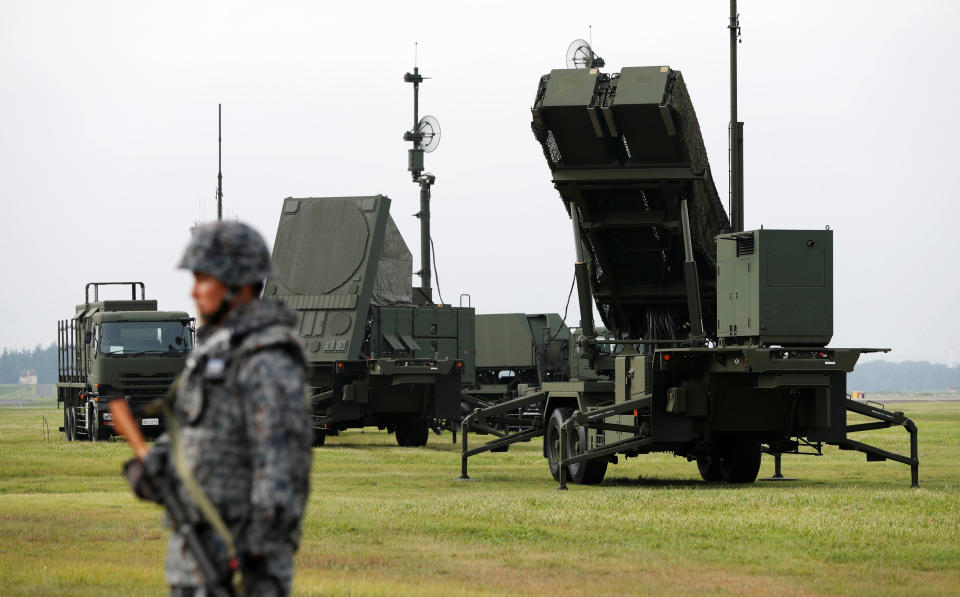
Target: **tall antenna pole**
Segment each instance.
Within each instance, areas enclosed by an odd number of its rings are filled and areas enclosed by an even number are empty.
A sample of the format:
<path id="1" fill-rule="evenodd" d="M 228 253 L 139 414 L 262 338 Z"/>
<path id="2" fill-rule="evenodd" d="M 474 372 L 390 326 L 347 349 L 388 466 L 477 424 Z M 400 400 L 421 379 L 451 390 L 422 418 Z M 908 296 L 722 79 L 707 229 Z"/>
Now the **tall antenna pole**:
<path id="1" fill-rule="evenodd" d="M 738 121 L 737 106 L 737 45 L 740 41 L 740 32 L 739 17 L 736 0 L 731 0 L 730 5 L 729 28 L 730 38 L 730 113 L 729 138 L 729 159 L 730 163 L 729 184 L 729 193 L 731 224 L 734 232 L 740 232 L 744 230 L 743 158 L 743 123 Z"/>
<path id="2" fill-rule="evenodd" d="M 420 190 L 420 211 L 415 215 L 420 221 L 421 236 L 420 241 L 421 266 L 417 274 L 421 280 L 421 290 L 427 301 L 432 303 L 431 273 L 430 263 L 432 253 L 430 227 L 430 205 L 431 187 L 435 181 L 435 176 L 429 173 L 424 173 L 424 134 L 420 127 L 418 97 L 419 85 L 424 79 L 416 64 L 417 56 L 415 43 L 415 66 L 412 73 L 405 73 L 404 81 L 413 84 L 414 97 L 413 108 L 413 128 L 403 134 L 403 140 L 413 142 L 413 147 L 408 152 L 408 170 L 411 174 L 413 182 L 419 184 Z"/>
<path id="3" fill-rule="evenodd" d="M 222 104 L 218 104 L 218 175 L 217 198 L 217 220 L 222 222 L 222 117 Z"/>

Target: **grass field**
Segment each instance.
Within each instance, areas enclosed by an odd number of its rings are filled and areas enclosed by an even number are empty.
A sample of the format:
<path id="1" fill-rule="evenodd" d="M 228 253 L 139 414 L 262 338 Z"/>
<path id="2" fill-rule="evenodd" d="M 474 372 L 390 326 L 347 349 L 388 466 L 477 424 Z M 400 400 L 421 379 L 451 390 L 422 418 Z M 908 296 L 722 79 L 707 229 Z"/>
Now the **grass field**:
<path id="1" fill-rule="evenodd" d="M 828 448 L 825 457 L 784 457 L 784 472 L 799 481 L 733 486 L 702 484 L 693 464 L 668 455 L 649 455 L 610 467 L 604 485 L 557 492 L 535 441 L 504 454 L 484 454 L 471 460 L 471 475 L 480 482 L 457 482 L 460 456 L 449 435 L 431 437 L 427 449 L 399 449 L 391 436 L 374 430 L 346 432 L 315 451 L 312 490 L 295 582 L 296 595 L 698 594 L 827 595 L 960 595 L 960 402 L 894 404 L 915 419 L 920 429 L 921 489 L 909 489 L 909 467 L 895 463 L 867 463 L 862 455 Z M 0 409 L 0 595 L 163 595 L 162 562 L 166 538 L 159 507 L 136 501 L 118 473 L 129 452 L 122 442 L 67 444 L 58 431 L 63 411 L 44 407 Z M 905 451 L 907 434 L 902 429 L 860 434 L 861 440 Z M 761 477 L 772 475 L 772 460 L 765 456 Z M 43 432 L 43 417 L 50 423 L 49 440 Z"/>

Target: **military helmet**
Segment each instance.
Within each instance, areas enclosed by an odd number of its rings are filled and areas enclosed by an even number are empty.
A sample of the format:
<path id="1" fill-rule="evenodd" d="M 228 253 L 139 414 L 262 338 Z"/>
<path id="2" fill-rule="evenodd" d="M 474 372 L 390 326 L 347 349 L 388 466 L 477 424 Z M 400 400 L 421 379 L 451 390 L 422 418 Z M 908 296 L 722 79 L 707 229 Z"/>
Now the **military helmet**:
<path id="1" fill-rule="evenodd" d="M 195 228 L 191 239 L 178 266 L 179 268 L 212 275 L 229 287 L 235 288 L 264 281 L 270 274 L 270 255 L 263 237 L 255 230 L 245 223 L 228 221 L 210 224 Z"/>

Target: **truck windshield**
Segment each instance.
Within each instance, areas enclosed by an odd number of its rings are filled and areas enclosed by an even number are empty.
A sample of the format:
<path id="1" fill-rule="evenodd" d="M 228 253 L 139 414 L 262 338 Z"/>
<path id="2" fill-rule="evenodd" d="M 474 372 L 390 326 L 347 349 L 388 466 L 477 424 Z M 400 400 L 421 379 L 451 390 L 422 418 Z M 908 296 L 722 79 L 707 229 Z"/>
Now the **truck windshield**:
<path id="1" fill-rule="evenodd" d="M 193 342 L 192 330 L 189 326 L 178 321 L 145 321 L 141 322 L 106 322 L 101 325 L 99 345 L 100 353 L 114 355 L 155 354 L 180 354 L 189 352 L 192 348 Z"/>

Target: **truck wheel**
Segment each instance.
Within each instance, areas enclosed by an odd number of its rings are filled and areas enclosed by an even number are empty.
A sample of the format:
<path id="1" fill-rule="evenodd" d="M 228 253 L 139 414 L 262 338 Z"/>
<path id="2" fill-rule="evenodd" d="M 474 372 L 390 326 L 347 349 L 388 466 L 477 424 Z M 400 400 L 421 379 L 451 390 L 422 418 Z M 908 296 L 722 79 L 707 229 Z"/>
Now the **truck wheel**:
<path id="1" fill-rule="evenodd" d="M 73 426 L 72 407 L 67 406 L 66 401 L 64 404 L 64 431 L 66 442 L 74 441 L 75 437 Z"/>
<path id="2" fill-rule="evenodd" d="M 78 441 L 80 437 L 77 424 L 77 417 L 76 406 L 70 408 L 70 419 L 71 441 Z"/>
<path id="3" fill-rule="evenodd" d="M 313 447 L 321 447 L 325 444 L 326 434 L 325 432 L 320 430 L 314 429 L 313 432 Z"/>
<path id="4" fill-rule="evenodd" d="M 411 419 L 398 422 L 395 432 L 397 442 L 399 447 L 421 447 L 427 444 L 429 431 L 426 419 Z"/>
<path id="5" fill-rule="evenodd" d="M 570 481 L 574 483 L 588 485 L 599 484 L 604 478 L 608 465 L 608 461 L 605 457 L 601 457 L 572 464 L 568 468 Z M 569 438 L 568 454 L 575 455 L 581 454 L 587 450 L 587 428 L 580 426 L 576 426 Z"/>
<path id="6" fill-rule="evenodd" d="M 547 425 L 545 440 L 546 455 L 550 472 L 555 481 L 559 481 L 560 477 L 560 471 L 559 464 L 561 455 L 560 450 L 560 429 L 563 422 L 571 416 L 572 412 L 572 408 L 562 407 L 553 410 Z M 567 477 L 569 477 L 569 468 Z"/>
<path id="7" fill-rule="evenodd" d="M 109 430 L 101 421 L 96 410 L 91 408 L 88 412 L 88 418 L 90 430 L 89 434 L 91 441 L 103 441 L 109 438 Z"/>
<path id="8" fill-rule="evenodd" d="M 95 409 L 91 408 L 87 408 L 87 415 L 88 439 L 91 441 L 98 441 L 99 427 Z"/>

